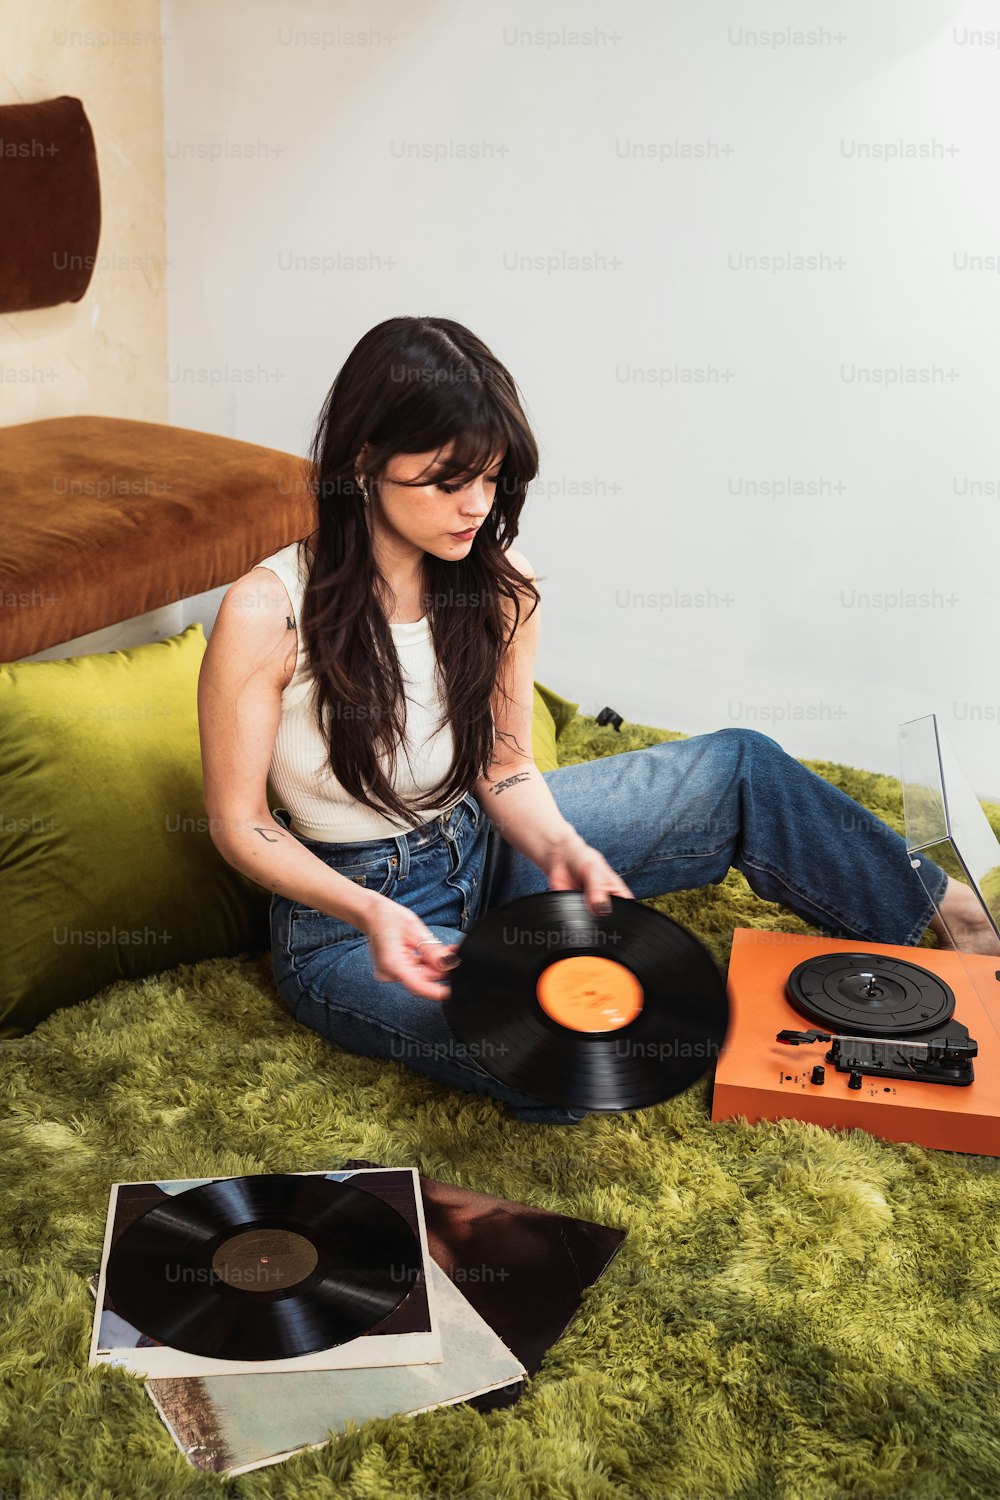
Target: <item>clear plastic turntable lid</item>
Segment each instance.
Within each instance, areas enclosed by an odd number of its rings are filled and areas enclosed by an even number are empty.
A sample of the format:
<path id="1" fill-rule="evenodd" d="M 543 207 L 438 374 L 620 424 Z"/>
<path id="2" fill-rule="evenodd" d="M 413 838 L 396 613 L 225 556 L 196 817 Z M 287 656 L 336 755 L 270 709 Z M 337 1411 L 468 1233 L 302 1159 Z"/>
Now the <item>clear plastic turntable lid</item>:
<path id="1" fill-rule="evenodd" d="M 920 856 L 925 854 L 952 877 L 970 886 L 976 893 L 995 931 L 1000 938 L 1000 842 L 938 723 L 935 713 L 901 724 L 899 734 L 906 842 L 913 866 L 931 897 L 922 873 Z"/>

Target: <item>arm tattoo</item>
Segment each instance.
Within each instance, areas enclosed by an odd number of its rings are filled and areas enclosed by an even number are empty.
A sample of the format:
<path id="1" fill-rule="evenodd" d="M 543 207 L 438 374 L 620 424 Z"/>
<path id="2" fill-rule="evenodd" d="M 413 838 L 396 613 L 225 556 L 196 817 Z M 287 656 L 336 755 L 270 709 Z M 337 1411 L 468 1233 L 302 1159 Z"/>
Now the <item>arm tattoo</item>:
<path id="1" fill-rule="evenodd" d="M 510 776 L 498 783 L 495 787 L 491 788 L 495 795 L 522 781 L 530 779 L 530 772 L 522 772 Z"/>
<path id="2" fill-rule="evenodd" d="M 288 630 L 295 630 L 295 625 L 293 619 L 289 616 L 286 615 L 286 624 Z"/>
<path id="3" fill-rule="evenodd" d="M 254 825 L 254 830 L 264 838 L 267 842 L 276 842 L 282 835 L 275 830 L 266 828 L 260 825 Z"/>

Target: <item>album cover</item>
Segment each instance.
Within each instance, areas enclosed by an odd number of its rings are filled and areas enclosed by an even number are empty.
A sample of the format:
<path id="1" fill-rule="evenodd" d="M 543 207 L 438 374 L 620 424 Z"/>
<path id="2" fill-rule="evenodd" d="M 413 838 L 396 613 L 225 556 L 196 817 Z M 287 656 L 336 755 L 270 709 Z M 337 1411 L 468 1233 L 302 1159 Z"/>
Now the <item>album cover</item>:
<path id="1" fill-rule="evenodd" d="M 626 1231 L 419 1176 L 430 1254 L 525 1367 L 528 1376 L 536 1374 L 548 1349 L 563 1335 L 579 1308 L 585 1291 L 602 1275 L 624 1241 Z M 514 1404 L 523 1390 L 522 1382 L 505 1391 L 496 1390 L 468 1402 L 481 1412 Z M 369 1169 L 375 1164 L 353 1159 L 345 1166 Z"/>
<path id="2" fill-rule="evenodd" d="M 166 1378 L 276 1373 L 440 1362 L 442 1358 L 418 1173 L 413 1168 L 378 1168 L 324 1173 L 262 1174 L 255 1178 L 217 1178 L 112 1185 L 99 1282 L 90 1364 L 116 1364 L 134 1373 Z M 150 1302 L 150 1327 L 164 1323 L 163 1299 L 180 1309 L 170 1325 L 201 1346 L 195 1353 L 190 1342 L 182 1349 L 143 1330 L 144 1315 L 133 1313 L 129 1322 L 116 1307 L 108 1282 L 124 1287 L 139 1305 L 148 1290 L 134 1274 L 123 1276 L 123 1252 L 154 1222 L 160 1235 L 173 1233 L 182 1205 L 191 1216 L 202 1195 L 179 1199 L 192 1188 L 223 1195 L 247 1185 L 291 1186 L 295 1193 L 325 1202 L 323 1183 L 346 1184 L 361 1193 L 343 1194 L 373 1217 L 372 1244 L 384 1243 L 380 1230 L 387 1222 L 396 1242 L 412 1248 L 410 1259 L 389 1255 L 356 1290 L 351 1282 L 323 1289 L 325 1302 L 299 1310 L 291 1299 L 255 1296 L 256 1287 L 247 1282 L 238 1319 L 234 1316 L 233 1271 L 216 1273 L 217 1260 L 196 1269 L 171 1255 L 163 1258 L 161 1297 Z M 276 1334 L 282 1353 L 269 1346 L 267 1358 L 249 1352 L 260 1320 L 266 1317 L 279 1320 Z M 239 1338 L 239 1357 L 232 1357 L 222 1336 L 213 1347 L 214 1325 L 224 1315 Z M 288 1233 L 284 1225 L 276 1233 L 300 1245 L 300 1255 L 317 1257 L 307 1234 Z M 300 1338 L 303 1327 L 313 1337 L 309 1352 L 284 1353 L 287 1344 Z M 272 1231 L 245 1226 L 243 1219 L 231 1242 Z M 177 1213 L 142 1216 L 177 1199 Z M 314 1237 L 322 1249 L 323 1219 L 317 1214 Z M 331 1344 L 318 1345 L 329 1326 Z M 344 1325 L 363 1330 L 345 1337 Z"/>
<path id="3" fill-rule="evenodd" d="M 432 1259 L 429 1270 L 437 1304 L 443 1358 L 440 1363 L 373 1368 L 148 1380 L 144 1386 L 176 1444 L 196 1469 L 230 1475 L 280 1462 L 302 1448 L 321 1446 L 341 1433 L 350 1420 L 360 1425 L 371 1417 L 415 1414 L 522 1381 L 525 1369 Z"/>

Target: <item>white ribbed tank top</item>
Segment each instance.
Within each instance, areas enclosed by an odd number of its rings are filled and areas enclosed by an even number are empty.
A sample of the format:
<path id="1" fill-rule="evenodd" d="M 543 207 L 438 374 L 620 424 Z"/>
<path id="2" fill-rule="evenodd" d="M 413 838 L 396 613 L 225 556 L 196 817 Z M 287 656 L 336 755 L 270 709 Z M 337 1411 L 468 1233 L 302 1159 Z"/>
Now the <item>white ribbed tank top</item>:
<path id="1" fill-rule="evenodd" d="M 303 542 L 293 542 L 256 565 L 269 568 L 282 581 L 288 594 L 296 631 L 296 667 L 281 696 L 281 715 L 270 767 L 271 787 L 290 814 L 293 831 L 318 841 L 343 842 L 382 839 L 410 831 L 412 825 L 381 815 L 357 802 L 334 776 L 327 762 L 327 746 L 316 726 L 314 714 L 315 684 L 301 637 L 300 618 L 310 561 Z M 448 772 L 455 747 L 450 723 L 435 734 L 435 725 L 442 711 L 435 675 L 436 660 L 428 615 L 417 621 L 389 624 L 405 684 L 406 729 L 404 746 L 398 747 L 394 791 L 410 806 Z M 424 823 L 451 808 L 459 798 L 419 813 Z"/>

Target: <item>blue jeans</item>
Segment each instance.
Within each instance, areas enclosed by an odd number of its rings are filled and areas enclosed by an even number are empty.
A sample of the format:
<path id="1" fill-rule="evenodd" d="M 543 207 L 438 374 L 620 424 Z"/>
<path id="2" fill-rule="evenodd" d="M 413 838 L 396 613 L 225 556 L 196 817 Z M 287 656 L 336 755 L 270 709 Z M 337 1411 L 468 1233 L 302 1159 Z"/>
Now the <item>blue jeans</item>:
<path id="1" fill-rule="evenodd" d="M 741 871 L 756 894 L 781 905 L 835 937 L 904 945 L 916 945 L 934 914 L 934 904 L 912 868 L 904 839 L 852 799 L 798 762 L 765 734 L 740 728 L 728 728 L 543 773 L 561 813 L 588 844 L 598 849 L 639 900 L 722 881 L 731 866 Z M 271 902 L 271 960 L 279 993 L 296 1019 L 352 1053 L 398 1061 L 446 1085 L 506 1102 L 520 1120 L 570 1124 L 584 1118 L 588 1111 L 560 1109 L 494 1080 L 448 1029 L 440 1002 L 415 996 L 400 983 L 375 980 L 366 937 L 350 924 L 275 894 Z M 416 911 L 433 936 L 457 944 L 483 911 L 549 888 L 544 873 L 503 839 L 471 793 L 448 812 L 406 835 L 349 843 L 302 842 L 330 868 Z M 937 902 L 948 880 L 944 871 L 924 858 L 922 873 Z M 287 813 L 278 808 L 273 815 L 287 827 Z"/>

